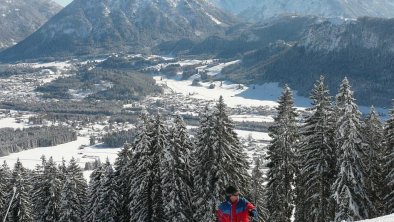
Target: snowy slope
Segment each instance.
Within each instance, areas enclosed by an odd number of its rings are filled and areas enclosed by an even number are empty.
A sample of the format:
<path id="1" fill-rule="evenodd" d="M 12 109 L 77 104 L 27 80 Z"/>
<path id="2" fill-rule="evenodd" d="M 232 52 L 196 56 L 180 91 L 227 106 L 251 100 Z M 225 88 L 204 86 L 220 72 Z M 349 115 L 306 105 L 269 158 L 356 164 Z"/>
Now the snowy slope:
<path id="1" fill-rule="evenodd" d="M 358 222 L 393 222 L 394 220 L 394 214 L 390 214 L 392 215 L 389 215 L 373 219 L 363 220 Z"/>
<path id="2" fill-rule="evenodd" d="M 350 18 L 354 18 L 363 16 L 380 17 L 384 17 L 389 18 L 394 17 L 394 1 L 390 0 L 309 0 L 262 0 L 258 1 L 250 0 L 213 0 L 217 5 L 234 13 L 239 13 L 243 16 L 251 20 L 264 20 L 279 16 L 279 15 L 288 14 L 311 15 L 329 17 L 336 17 L 340 16 Z M 238 9 L 244 9 L 243 11 L 239 11 Z"/>

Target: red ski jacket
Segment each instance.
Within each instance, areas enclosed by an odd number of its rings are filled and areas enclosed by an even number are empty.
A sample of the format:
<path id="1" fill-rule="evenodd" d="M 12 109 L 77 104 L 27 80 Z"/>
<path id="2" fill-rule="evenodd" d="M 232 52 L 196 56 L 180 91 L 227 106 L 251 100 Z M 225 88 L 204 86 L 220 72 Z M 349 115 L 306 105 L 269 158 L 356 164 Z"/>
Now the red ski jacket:
<path id="1" fill-rule="evenodd" d="M 254 206 L 248 201 L 244 198 L 243 197 L 239 197 L 239 199 L 237 203 L 232 204 L 229 200 L 224 202 L 219 206 L 218 215 L 218 221 L 221 222 L 250 222 L 249 219 L 249 212 L 251 212 L 253 216 L 253 217 L 257 217 L 257 211 L 255 206 Z"/>

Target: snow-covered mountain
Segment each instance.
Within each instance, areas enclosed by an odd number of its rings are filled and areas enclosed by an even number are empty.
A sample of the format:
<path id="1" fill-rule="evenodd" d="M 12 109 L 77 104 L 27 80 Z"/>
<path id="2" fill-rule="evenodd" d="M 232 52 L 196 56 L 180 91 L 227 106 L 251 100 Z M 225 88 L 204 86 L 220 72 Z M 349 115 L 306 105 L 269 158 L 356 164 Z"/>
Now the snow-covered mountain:
<path id="1" fill-rule="evenodd" d="M 383 53 L 389 52 L 390 53 L 394 53 L 394 19 L 389 19 L 369 18 L 361 18 L 354 20 L 345 20 L 341 23 L 329 21 L 324 22 L 315 25 L 307 31 L 299 43 L 299 47 L 303 47 L 308 51 L 317 51 L 327 53 L 329 53 L 333 51 L 338 52 L 345 49 L 354 48 L 377 50 Z"/>
<path id="2" fill-rule="evenodd" d="M 75 0 L 36 32 L 19 44 L 3 53 L 0 57 L 10 59 L 14 58 L 18 59 L 65 55 L 86 54 L 101 52 L 144 50 L 161 42 L 186 38 L 191 39 L 202 39 L 211 35 L 220 35 L 234 21 L 232 17 L 221 11 L 205 0 Z"/>
<path id="3" fill-rule="evenodd" d="M 3 49 L 13 45 L 22 40 L 35 31 L 51 17 L 61 10 L 62 7 L 50 0 L 0 0 L 0 51 Z"/>
<path id="4" fill-rule="evenodd" d="M 390 18 L 394 16 L 394 1 L 390 0 L 310 0 L 211 0 L 219 6 L 234 13 L 238 14 L 250 20 L 265 20 L 285 14 L 310 15 L 328 17 L 338 17 L 355 18 L 365 16 Z"/>

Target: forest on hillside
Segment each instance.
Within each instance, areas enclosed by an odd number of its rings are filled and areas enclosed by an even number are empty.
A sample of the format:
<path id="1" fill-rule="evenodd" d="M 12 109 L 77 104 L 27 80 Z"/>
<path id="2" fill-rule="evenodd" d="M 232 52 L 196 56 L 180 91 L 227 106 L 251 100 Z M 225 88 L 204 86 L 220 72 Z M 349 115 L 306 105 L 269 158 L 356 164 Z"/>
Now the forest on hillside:
<path id="1" fill-rule="evenodd" d="M 113 69 L 91 68 L 85 67 L 80 69 L 77 74 L 69 77 L 60 78 L 54 81 L 40 87 L 38 87 L 36 91 L 44 93 L 43 98 L 68 99 L 100 100 L 115 100 L 130 101 L 143 99 L 145 96 L 161 92 L 161 88 L 155 84 L 153 78 L 134 71 L 124 71 Z"/>

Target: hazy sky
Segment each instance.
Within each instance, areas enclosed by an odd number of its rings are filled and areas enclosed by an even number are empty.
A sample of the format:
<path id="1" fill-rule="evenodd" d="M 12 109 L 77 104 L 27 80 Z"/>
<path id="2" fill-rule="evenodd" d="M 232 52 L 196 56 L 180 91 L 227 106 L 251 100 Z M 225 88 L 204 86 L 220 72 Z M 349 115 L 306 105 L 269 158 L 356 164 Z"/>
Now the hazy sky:
<path id="1" fill-rule="evenodd" d="M 65 6 L 71 2 L 73 0 L 54 0 L 54 1 L 63 6 Z"/>

